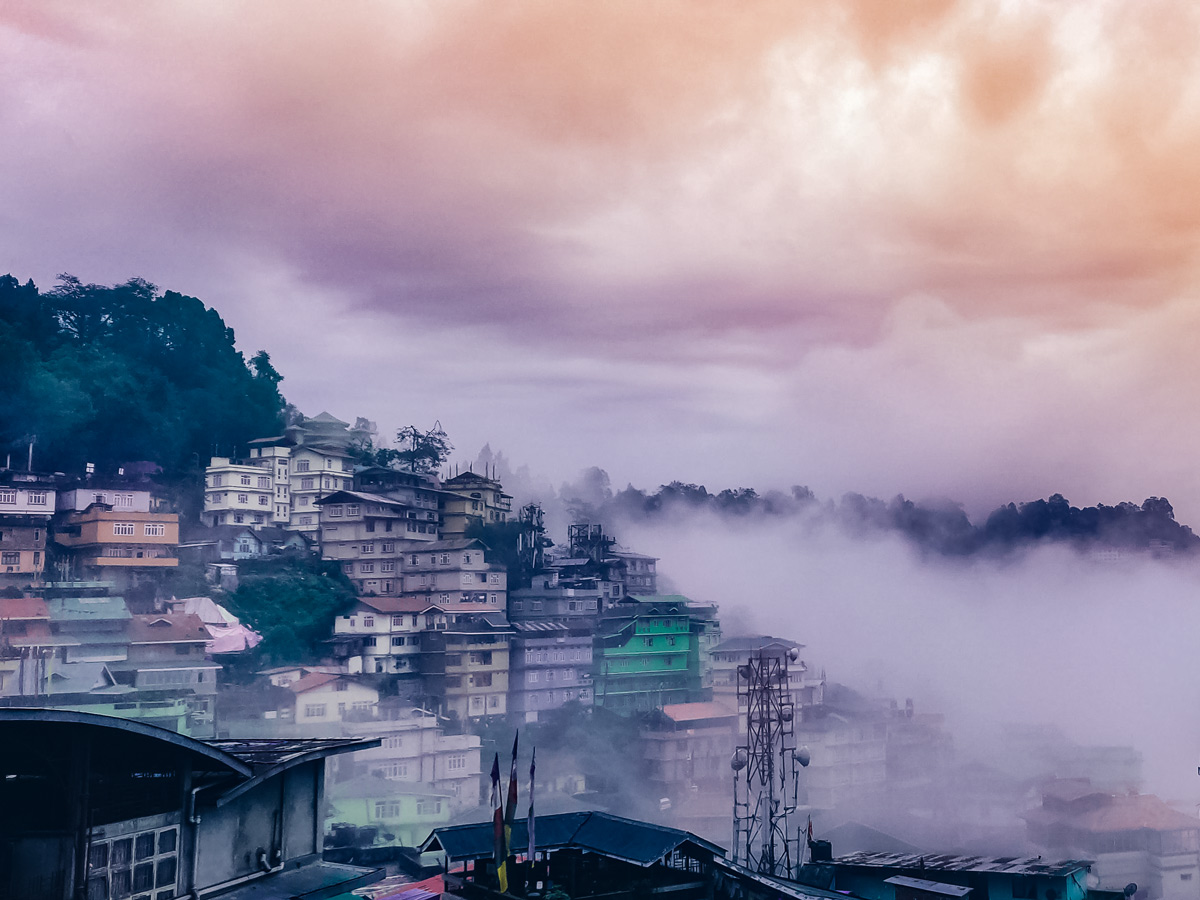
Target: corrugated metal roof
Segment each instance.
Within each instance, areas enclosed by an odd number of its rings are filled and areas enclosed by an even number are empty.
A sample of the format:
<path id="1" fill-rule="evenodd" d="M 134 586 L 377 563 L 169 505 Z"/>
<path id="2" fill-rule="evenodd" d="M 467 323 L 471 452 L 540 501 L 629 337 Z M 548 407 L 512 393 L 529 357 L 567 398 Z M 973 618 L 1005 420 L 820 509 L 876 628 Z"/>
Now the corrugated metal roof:
<path id="1" fill-rule="evenodd" d="M 994 873 L 1064 877 L 1091 865 L 1091 861 L 1073 859 L 1054 862 L 1033 858 L 1014 857 L 994 858 L 971 856 L 859 852 L 832 860 L 833 865 L 856 866 L 878 868 L 890 868 L 931 872 L 940 871 Z"/>
<path id="2" fill-rule="evenodd" d="M 958 898 L 964 897 L 971 892 L 973 888 L 905 876 L 894 876 L 885 879 L 885 883 L 906 887 L 923 892 Z"/>
<path id="3" fill-rule="evenodd" d="M 708 701 L 663 705 L 662 712 L 670 719 L 676 723 L 720 718 L 728 718 L 737 716 L 737 711 L 726 707 L 719 702 Z"/>
<path id="4" fill-rule="evenodd" d="M 110 597 L 65 597 L 46 599 L 46 605 L 51 620 L 67 621 L 78 620 L 86 621 L 93 620 L 130 620 L 131 615 L 122 597 L 108 596 Z"/>
<path id="5" fill-rule="evenodd" d="M 536 817 L 536 849 L 543 850 L 578 847 L 644 867 L 652 865 L 683 844 L 689 844 L 720 857 L 725 849 L 689 832 L 623 818 L 596 811 Z M 489 858 L 493 853 L 493 826 L 490 822 L 436 829 L 421 847 L 422 851 L 444 850 L 452 861 Z M 512 847 L 526 847 L 528 842 L 525 818 L 513 822 Z"/>

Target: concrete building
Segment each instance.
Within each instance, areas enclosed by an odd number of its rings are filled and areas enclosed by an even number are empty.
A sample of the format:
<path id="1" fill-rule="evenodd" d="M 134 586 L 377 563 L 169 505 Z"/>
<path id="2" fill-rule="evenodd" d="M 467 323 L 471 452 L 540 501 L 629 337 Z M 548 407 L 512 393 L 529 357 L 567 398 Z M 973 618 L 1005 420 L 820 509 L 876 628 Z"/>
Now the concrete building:
<path id="1" fill-rule="evenodd" d="M 481 756 L 481 739 L 474 734 L 446 734 L 437 717 L 425 709 L 407 707 L 400 703 L 380 703 L 375 714 L 370 716 L 350 715 L 344 727 L 345 733 L 379 740 L 379 746 L 341 757 L 330 765 L 331 793 L 338 797 L 340 782 L 367 776 L 383 780 L 392 787 L 420 785 L 449 799 L 450 812 L 476 807 L 480 802 Z"/>
<path id="2" fill-rule="evenodd" d="M 434 542 L 426 545 L 409 545 L 402 559 L 402 597 L 416 599 L 439 606 L 450 615 L 482 613 L 497 613 L 504 616 L 507 606 L 507 571 L 503 565 L 487 562 L 487 546 L 478 540 L 460 538 Z"/>
<path id="3" fill-rule="evenodd" d="M 442 519 L 441 536 L 446 539 L 464 536 L 469 523 L 492 524 L 507 522 L 512 510 L 512 497 L 504 492 L 500 481 L 471 472 L 465 472 L 442 481 L 441 507 Z"/>
<path id="4" fill-rule="evenodd" d="M 785 639 L 761 635 L 729 637 L 712 648 L 709 654 L 711 670 L 711 685 L 714 699 L 731 709 L 736 708 L 744 715 L 745 703 L 737 698 L 737 668 L 747 662 L 752 655 L 763 654 L 774 656 L 786 655 L 789 650 L 803 651 L 804 645 Z M 799 710 L 805 707 L 818 705 L 823 701 L 824 675 L 811 673 L 804 659 L 798 658 L 788 663 L 788 696 L 794 708 Z"/>
<path id="5" fill-rule="evenodd" d="M 287 517 L 277 514 L 282 507 L 275 504 L 275 483 L 270 469 L 248 463 L 234 463 L 229 458 L 213 457 L 205 471 L 204 510 L 200 519 L 206 525 L 252 525 L 287 524 Z"/>
<path id="6" fill-rule="evenodd" d="M 888 744 L 888 721 L 881 711 L 848 709 L 827 704 L 806 708 L 794 728 L 796 746 L 809 746 L 811 761 L 800 781 L 800 789 L 808 805 L 816 809 L 835 809 L 846 804 L 879 796 L 887 784 Z"/>
<path id="7" fill-rule="evenodd" d="M 46 559 L 46 540 L 49 529 L 49 516 L 21 515 L 0 515 L 0 587 L 35 588 L 42 583 Z"/>
<path id="8" fill-rule="evenodd" d="M 448 623 L 446 631 L 426 632 L 422 635 L 424 675 L 429 688 L 437 697 L 442 714 L 463 721 L 506 715 L 508 702 L 510 641 L 514 631 L 501 614 L 484 613 L 473 616 L 459 615 L 455 623 Z"/>
<path id="9" fill-rule="evenodd" d="M 673 804 L 691 800 L 693 794 L 702 794 L 720 799 L 718 814 L 722 825 L 728 822 L 732 791 L 732 778 L 729 763 L 738 739 L 738 716 L 732 709 L 719 703 L 710 701 L 665 705 L 641 734 L 643 756 L 647 763 L 647 777 L 659 797 L 671 799 Z"/>
<path id="10" fill-rule="evenodd" d="M 328 784 L 328 806 L 326 813 L 327 849 L 353 849 L 356 855 L 370 857 L 373 851 L 381 851 L 392 848 L 417 846 L 436 828 L 449 823 L 454 809 L 454 797 L 430 785 L 416 782 L 399 782 L 364 775 L 347 781 Z"/>
<path id="11" fill-rule="evenodd" d="M 538 722 L 539 715 L 571 701 L 591 706 L 593 702 L 592 680 L 593 640 L 589 629 L 568 626 L 557 622 L 529 622 L 512 623 L 516 633 L 511 640 L 509 711 L 529 722 Z"/>
<path id="12" fill-rule="evenodd" d="M 179 517 L 173 513 L 149 511 L 150 499 L 148 492 L 115 492 L 110 496 L 123 501 L 120 507 L 96 501 L 82 510 L 67 507 L 55 520 L 53 534 L 55 555 L 54 568 L 55 580 L 61 581 L 90 578 L 119 580 L 124 584 L 132 583 L 139 574 L 178 566 L 176 551 L 179 540 Z M 65 494 L 64 500 L 77 502 L 83 497 L 79 491 Z"/>
<path id="13" fill-rule="evenodd" d="M 403 598 L 363 597 L 351 611 L 335 620 L 334 629 L 333 654 L 352 674 L 413 675 L 441 666 L 442 644 L 436 651 L 438 662 L 424 665 L 421 657 L 428 652 L 428 642 L 421 637 L 428 632 L 440 632 L 446 629 L 449 617 L 439 606 L 426 604 L 422 599 Z"/>
<path id="14" fill-rule="evenodd" d="M 141 691 L 175 690 L 188 693 L 189 733 L 194 736 L 211 735 L 214 718 L 213 702 L 217 691 L 218 674 L 222 667 L 207 657 L 205 648 L 211 637 L 199 616 L 185 614 L 133 615 L 127 625 L 126 635 L 128 640 L 126 658 L 108 663 L 118 683 L 130 685 Z"/>
<path id="15" fill-rule="evenodd" d="M 437 513 L 424 507 L 418 508 L 405 499 L 357 491 L 337 490 L 313 502 L 320 518 L 320 538 L 323 557 L 340 562 L 361 595 L 399 596 L 405 593 L 401 578 L 405 556 L 437 543 Z"/>
<path id="16" fill-rule="evenodd" d="M 661 602 L 648 603 L 626 598 L 604 613 L 594 644 L 594 704 L 622 713 L 661 708 L 665 705 L 703 700 L 695 637 L 686 598 L 660 597 Z"/>
<path id="17" fill-rule="evenodd" d="M 377 880 L 382 872 L 322 862 L 324 768 L 327 757 L 371 746 L 367 741 L 201 741 L 131 721 L 76 712 L 39 709 L 0 709 L 0 845 L 0 883 L 6 895 L 27 900 L 62 900 L 66 898 L 167 898 L 210 895 L 219 891 L 226 900 L 289 897 L 324 889 L 326 897 Z"/>
<path id="18" fill-rule="evenodd" d="M 379 701 L 379 694 L 376 689 L 355 679 L 333 674 L 311 673 L 289 683 L 286 687 L 295 697 L 295 710 L 294 723 L 302 734 L 307 727 L 313 736 L 328 734 L 352 716 L 372 716 Z"/>
<path id="19" fill-rule="evenodd" d="M 1129 883 L 1137 884 L 1136 900 L 1194 900 L 1200 892 L 1200 819 L 1172 808 L 1156 796 L 1144 794 L 1113 794 L 1095 789 L 1087 779 L 1065 779 L 1049 783 L 1042 791 L 1042 806 L 1025 814 L 1028 836 L 1036 844 L 1054 853 L 1078 853 L 1094 860 L 1093 872 L 1101 890 L 1120 891 Z"/>

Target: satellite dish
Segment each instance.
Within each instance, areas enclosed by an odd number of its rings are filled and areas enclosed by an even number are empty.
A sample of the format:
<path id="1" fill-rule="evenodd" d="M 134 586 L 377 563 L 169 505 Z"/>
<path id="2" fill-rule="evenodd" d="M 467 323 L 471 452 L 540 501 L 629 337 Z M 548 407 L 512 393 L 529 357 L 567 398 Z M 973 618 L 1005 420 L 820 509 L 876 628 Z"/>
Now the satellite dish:
<path id="1" fill-rule="evenodd" d="M 1123 893 L 1125 897 L 1132 897 L 1138 890 L 1138 884 L 1131 882 L 1125 886 Z"/>
<path id="2" fill-rule="evenodd" d="M 730 767 L 734 772 L 738 772 L 746 766 L 748 761 L 747 753 L 744 749 L 738 748 L 732 756 L 730 763 Z"/>
<path id="3" fill-rule="evenodd" d="M 799 653 L 799 649 L 792 647 L 787 652 L 787 656 L 790 662 L 794 662 L 798 659 Z"/>
<path id="4" fill-rule="evenodd" d="M 807 767 L 811 760 L 810 752 L 806 745 L 795 750 L 793 754 L 795 761 L 800 764 L 801 767 Z"/>

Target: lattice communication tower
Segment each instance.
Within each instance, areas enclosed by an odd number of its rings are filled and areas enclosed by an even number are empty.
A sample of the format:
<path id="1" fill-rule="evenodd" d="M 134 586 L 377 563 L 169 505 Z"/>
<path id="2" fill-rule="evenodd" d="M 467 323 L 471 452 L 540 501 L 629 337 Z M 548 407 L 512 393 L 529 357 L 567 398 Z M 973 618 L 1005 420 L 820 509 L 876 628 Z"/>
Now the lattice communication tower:
<path id="1" fill-rule="evenodd" d="M 755 872 L 790 878 L 793 865 L 801 861 L 800 834 L 789 826 L 789 815 L 797 810 L 799 770 L 809 762 L 807 748 L 796 749 L 794 728 L 795 712 L 788 677 L 788 664 L 798 658 L 797 649 L 763 648 L 753 651 L 748 662 L 737 668 L 737 691 L 740 709 L 745 708 L 745 741 L 736 748 L 731 762 L 734 778 L 733 837 L 733 860 Z"/>

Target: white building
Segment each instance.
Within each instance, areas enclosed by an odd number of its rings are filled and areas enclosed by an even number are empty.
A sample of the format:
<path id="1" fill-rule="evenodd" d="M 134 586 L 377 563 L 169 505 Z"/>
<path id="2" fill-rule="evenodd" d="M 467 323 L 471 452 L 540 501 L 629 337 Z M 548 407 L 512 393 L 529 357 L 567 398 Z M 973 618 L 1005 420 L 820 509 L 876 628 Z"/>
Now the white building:
<path id="1" fill-rule="evenodd" d="M 257 464 L 240 464 L 223 457 L 213 457 L 205 473 L 205 499 L 202 520 L 205 525 L 250 525 L 255 526 L 287 524 L 286 506 L 275 504 L 275 480 L 271 471 Z"/>

